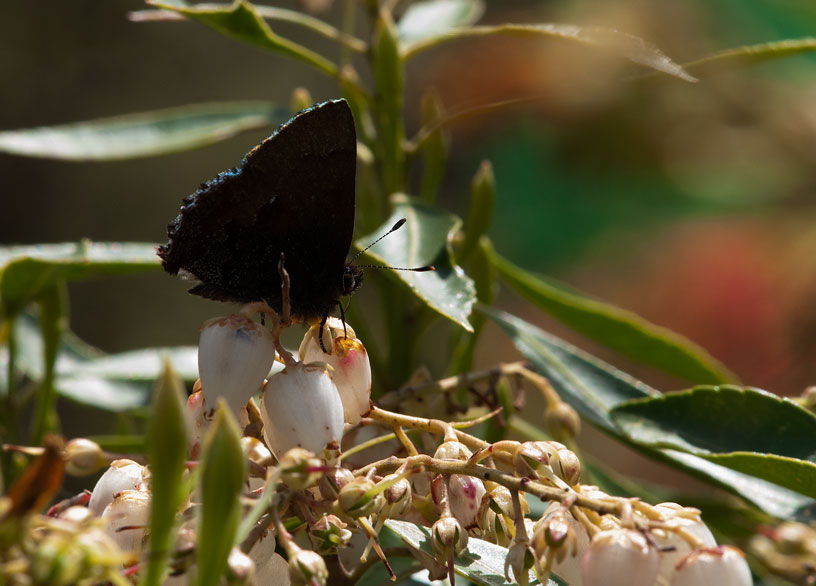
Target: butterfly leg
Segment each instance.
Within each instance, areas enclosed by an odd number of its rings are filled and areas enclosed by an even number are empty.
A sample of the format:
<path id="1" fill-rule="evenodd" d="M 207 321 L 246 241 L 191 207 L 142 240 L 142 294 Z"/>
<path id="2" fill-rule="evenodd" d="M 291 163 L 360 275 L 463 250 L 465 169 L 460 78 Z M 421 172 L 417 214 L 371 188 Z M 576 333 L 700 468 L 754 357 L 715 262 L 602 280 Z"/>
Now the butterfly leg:
<path id="1" fill-rule="evenodd" d="M 318 334 L 319 342 L 321 348 L 324 353 L 329 354 L 324 344 L 323 337 L 323 332 L 327 321 L 328 315 L 328 311 L 322 317 L 320 325 Z"/>
<path id="2" fill-rule="evenodd" d="M 347 338 L 347 332 L 345 316 L 345 309 L 341 301 L 337 301 L 337 304 L 340 310 L 341 316 L 341 320 L 343 324 L 344 332 L 344 338 Z"/>
<path id="3" fill-rule="evenodd" d="M 288 326 L 291 322 L 290 317 L 291 308 L 290 301 L 290 277 L 285 267 L 285 254 L 281 252 L 278 266 L 278 270 L 281 280 L 281 306 L 282 310 L 281 323 Z"/>

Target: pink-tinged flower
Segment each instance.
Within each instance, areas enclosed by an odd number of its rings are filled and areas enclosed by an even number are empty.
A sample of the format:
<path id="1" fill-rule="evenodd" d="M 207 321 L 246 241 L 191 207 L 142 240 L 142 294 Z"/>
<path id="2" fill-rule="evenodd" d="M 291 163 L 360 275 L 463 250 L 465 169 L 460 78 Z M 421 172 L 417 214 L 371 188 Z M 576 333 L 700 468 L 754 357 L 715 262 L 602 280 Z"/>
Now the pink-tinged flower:
<path id="1" fill-rule="evenodd" d="M 722 586 L 752 586 L 753 582 L 750 570 L 742 552 L 737 548 L 729 546 L 719 546 L 717 547 L 693 551 L 678 563 L 671 582 L 671 586 L 697 586 L 707 584 Z"/>
<path id="2" fill-rule="evenodd" d="M 264 327 L 243 314 L 209 319 L 202 325 L 198 353 L 199 374 L 206 404 L 211 408 L 216 407 L 219 397 L 224 397 L 236 417 L 249 400 L 260 388 L 264 380 L 270 371 L 275 359 L 275 348 L 272 334 Z"/>
<path id="3" fill-rule="evenodd" d="M 126 552 L 137 553 L 141 551 L 147 535 L 150 513 L 150 507 L 151 497 L 149 492 L 141 490 L 125 490 L 116 494 L 116 496 L 103 512 L 102 517 L 106 524 L 106 532 L 117 544 L 122 551 Z"/>
<path id="4" fill-rule="evenodd" d="M 367 352 L 361 341 L 355 337 L 355 331 L 346 324 L 345 335 L 342 321 L 336 318 L 329 318 L 323 331 L 323 342 L 326 352 L 321 348 L 318 336 L 320 325 L 314 325 L 306 332 L 298 352 L 300 360 L 305 363 L 318 362 L 325 362 L 332 368 L 331 375 L 339 391 L 344 409 L 344 419 L 346 423 L 354 424 L 359 422 L 364 414 L 369 410 L 372 379 L 370 363 Z"/>
<path id="5" fill-rule="evenodd" d="M 131 460 L 126 459 L 114 460 L 108 469 L 100 478 L 94 488 L 87 506 L 96 516 L 101 516 L 107 506 L 113 501 L 116 494 L 126 490 L 147 490 L 147 484 L 149 477 L 149 472 L 147 468 Z"/>
<path id="6" fill-rule="evenodd" d="M 264 388 L 260 409 L 264 424 L 264 435 L 268 446 L 278 459 L 291 448 L 300 447 L 320 455 L 329 443 L 338 448 L 343 430 L 343 405 L 336 387 L 325 364 L 318 363 L 306 364 L 299 362 L 288 366 L 282 371 L 270 377 Z"/>
<path id="7" fill-rule="evenodd" d="M 653 586 L 658 575 L 659 557 L 657 551 L 651 547 L 643 535 L 635 530 L 620 528 L 601 532 L 594 535 L 589 548 L 582 560 L 582 570 L 583 586 Z"/>
<path id="8" fill-rule="evenodd" d="M 467 530 L 476 526 L 479 521 L 480 506 L 486 490 L 482 481 L 470 476 L 454 474 L 450 476 L 447 496 L 449 500 L 451 513 Z M 446 441 L 438 447 L 434 455 L 435 459 L 462 461 L 468 459 L 472 454 L 468 448 L 459 442 L 455 441 Z M 437 476 L 432 485 L 432 495 L 436 504 L 440 505 L 443 492 L 439 488 L 439 483 L 443 482 L 442 476 Z"/>

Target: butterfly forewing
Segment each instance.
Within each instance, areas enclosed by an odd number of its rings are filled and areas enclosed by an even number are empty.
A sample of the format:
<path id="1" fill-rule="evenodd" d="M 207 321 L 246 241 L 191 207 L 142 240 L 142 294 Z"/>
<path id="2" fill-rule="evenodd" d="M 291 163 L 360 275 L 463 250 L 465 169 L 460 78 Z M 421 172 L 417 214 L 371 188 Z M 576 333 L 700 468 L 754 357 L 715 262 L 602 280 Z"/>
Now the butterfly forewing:
<path id="1" fill-rule="evenodd" d="M 173 274 L 183 270 L 201 281 L 191 292 L 211 299 L 241 302 L 266 301 L 278 312 L 281 308 L 280 279 L 277 266 L 282 251 L 286 256 L 285 266 L 291 278 L 291 309 L 293 315 L 305 320 L 319 319 L 331 309 L 342 293 L 344 268 L 353 233 L 355 197 L 356 139 L 353 119 L 346 101 L 339 100 L 320 104 L 298 114 L 245 156 L 238 168 L 225 172 L 206 184 L 184 202 L 180 214 L 168 228 L 169 242 L 158 250 L 165 269 Z"/>

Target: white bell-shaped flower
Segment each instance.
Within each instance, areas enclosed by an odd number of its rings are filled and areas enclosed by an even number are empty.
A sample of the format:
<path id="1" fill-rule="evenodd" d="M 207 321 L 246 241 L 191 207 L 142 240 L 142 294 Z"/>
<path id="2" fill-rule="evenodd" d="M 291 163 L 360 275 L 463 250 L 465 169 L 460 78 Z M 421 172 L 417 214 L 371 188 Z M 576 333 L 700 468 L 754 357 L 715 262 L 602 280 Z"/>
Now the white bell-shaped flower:
<path id="1" fill-rule="evenodd" d="M 652 536 L 663 551 L 660 552 L 659 578 L 669 584 L 678 562 L 692 551 L 691 545 L 677 533 L 670 530 L 671 527 L 681 528 L 701 540 L 705 548 L 711 548 L 716 547 L 717 543 L 712 533 L 702 521 L 698 514 L 690 514 L 689 510 L 675 503 L 662 503 L 655 506 L 655 509 L 663 514 L 669 529 L 659 530 L 652 531 Z"/>
<path id="2" fill-rule="evenodd" d="M 145 467 L 130 459 L 120 459 L 112 462 L 109 467 L 96 483 L 88 503 L 88 508 L 97 516 L 101 516 L 108 505 L 113 501 L 116 494 L 126 490 L 146 490 L 150 472 Z"/>
<path id="3" fill-rule="evenodd" d="M 696 586 L 706 584 L 715 584 L 719 586 L 752 586 L 753 582 L 750 570 L 742 552 L 738 549 L 730 546 L 719 546 L 714 548 L 693 551 L 679 563 L 671 581 L 671 586 Z"/>
<path id="4" fill-rule="evenodd" d="M 323 363 L 306 364 L 299 362 L 288 366 L 282 371 L 270 377 L 264 388 L 260 409 L 264 424 L 264 436 L 269 447 L 279 460 L 289 449 L 299 447 L 320 454 L 328 444 L 338 448 L 343 430 L 343 406 L 337 387 L 331 378 L 329 368 Z"/>
<path id="5" fill-rule="evenodd" d="M 133 553 L 141 551 L 147 534 L 150 516 L 150 507 L 151 497 L 149 492 L 142 490 L 125 490 L 118 493 L 102 514 L 102 518 L 105 522 L 106 533 L 111 537 L 123 551 Z"/>
<path id="6" fill-rule="evenodd" d="M 470 476 L 453 474 L 449 479 L 447 496 L 449 500 L 451 512 L 456 519 L 460 522 L 465 529 L 470 529 L 478 524 L 478 517 L 481 501 L 486 492 L 483 482 L 479 479 Z M 434 458 L 438 459 L 463 461 L 467 459 L 473 454 L 465 445 L 455 441 L 444 441 L 435 451 Z M 440 494 L 437 486 L 433 486 L 432 495 L 436 503 L 440 505 Z M 436 484 L 442 481 L 440 476 L 435 480 Z"/>
<path id="7" fill-rule="evenodd" d="M 211 319 L 202 324 L 198 353 L 199 372 L 205 403 L 211 408 L 218 404 L 218 397 L 224 397 L 236 417 L 255 392 L 259 390 L 264 380 L 270 371 L 275 359 L 275 348 L 273 336 L 267 329 L 244 315 L 233 315 Z"/>
<path id="8" fill-rule="evenodd" d="M 319 336 L 320 327 L 317 323 L 309 329 L 303 339 L 298 352 L 300 360 L 305 363 L 323 361 L 332 367 L 331 375 L 339 391 L 343 404 L 345 423 L 357 424 L 370 407 L 369 403 L 371 391 L 372 377 L 369 358 L 366 350 L 361 341 L 355 337 L 354 331 L 347 323 L 344 330 L 343 322 L 336 318 L 329 318 L 322 333 L 325 352 L 321 349 Z"/>
<path id="9" fill-rule="evenodd" d="M 583 586 L 653 586 L 657 577 L 659 562 L 658 552 L 652 547 L 641 533 L 631 529 L 619 528 L 600 532 L 594 535 L 589 548 L 582 560 L 582 568 Z"/>

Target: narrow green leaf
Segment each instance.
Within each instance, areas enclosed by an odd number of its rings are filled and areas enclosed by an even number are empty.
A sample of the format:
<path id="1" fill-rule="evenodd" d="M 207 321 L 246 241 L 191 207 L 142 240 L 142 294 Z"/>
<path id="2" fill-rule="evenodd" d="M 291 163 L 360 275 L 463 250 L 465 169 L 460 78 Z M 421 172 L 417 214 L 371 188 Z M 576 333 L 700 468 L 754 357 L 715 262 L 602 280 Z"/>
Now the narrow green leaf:
<path id="1" fill-rule="evenodd" d="M 286 111 L 263 102 L 228 102 L 191 105 L 182 107 L 130 114 L 63 125 L 0 132 L 0 151 L 25 156 L 50 158 L 74 161 L 108 161 L 161 155 L 198 148 L 221 141 L 243 131 L 280 123 L 288 118 Z"/>
<path id="2" fill-rule="evenodd" d="M 403 145 L 405 134 L 403 115 L 404 71 L 396 30 L 389 11 L 380 10 L 376 24 L 372 54 L 374 83 L 376 91 L 377 125 L 379 131 L 380 145 L 383 151 L 383 180 L 387 195 L 404 190 L 405 156 Z"/>
<path id="3" fill-rule="evenodd" d="M 742 46 L 724 50 L 691 62 L 683 64 L 684 69 L 691 71 L 698 75 L 711 73 L 715 70 L 733 67 L 744 67 L 762 63 L 768 61 L 810 53 L 816 50 L 816 38 L 811 37 L 800 39 L 793 39 Z"/>
<path id="4" fill-rule="evenodd" d="M 200 480 L 201 484 L 202 505 L 199 520 L 197 550 L 198 586 L 214 586 L 220 583 L 220 578 L 226 569 L 228 556 L 233 544 L 241 513 L 240 497 L 244 481 L 246 464 L 240 443 L 240 431 L 226 404 L 221 399 L 213 426 L 205 440 L 202 451 Z"/>
<path id="5" fill-rule="evenodd" d="M 503 279 L 524 297 L 555 318 L 590 338 L 628 357 L 695 383 L 717 383 L 733 381 L 737 378 L 703 349 L 684 337 L 668 329 L 651 323 L 634 313 L 603 302 L 592 299 L 559 284 L 554 284 L 552 279 L 543 279 L 514 265 L 493 251 L 491 259 Z"/>
<path id="6" fill-rule="evenodd" d="M 770 481 L 816 499 L 816 415 L 787 399 L 759 390 L 725 386 L 721 387 L 699 387 L 686 392 L 669 394 L 659 398 L 627 402 L 613 409 L 611 414 L 614 421 L 632 441 L 645 446 L 674 449 L 690 453 L 727 467 Z"/>
<path id="7" fill-rule="evenodd" d="M 0 300 L 3 316 L 13 316 L 23 310 L 26 305 L 56 283 L 73 281 L 102 276 L 136 273 L 159 270 L 160 264 L 153 244 L 137 243 L 94 243 L 87 240 L 76 243 L 68 243 L 0 248 Z"/>
<path id="8" fill-rule="evenodd" d="M 63 333 L 67 328 L 67 293 L 64 281 L 54 281 L 38 295 L 37 299 L 40 310 L 40 329 L 43 341 L 43 359 L 44 371 L 37 397 L 36 413 L 32 435 L 32 440 L 35 445 L 39 445 L 46 433 L 59 432 L 59 418 L 56 408 L 55 370 L 58 351 Z"/>
<path id="9" fill-rule="evenodd" d="M 130 411 L 147 405 L 151 395 L 151 385 L 143 381 L 134 382 L 108 379 L 96 377 L 76 377 L 57 378 L 56 391 L 60 396 L 77 403 L 98 409 L 115 413 Z"/>
<path id="10" fill-rule="evenodd" d="M 425 0 L 412 3 L 406 10 L 400 19 L 397 27 L 400 40 L 404 43 L 415 42 L 459 28 L 475 24 L 483 15 L 485 7 L 482 0 Z"/>
<path id="11" fill-rule="evenodd" d="M 183 0 L 147 0 L 150 5 L 179 13 L 199 22 L 226 36 L 242 42 L 298 59 L 314 67 L 318 70 L 332 77 L 336 77 L 338 68 L 330 61 L 307 48 L 274 33 L 252 4 L 241 0 L 236 0 L 231 4 L 204 4 L 192 5 Z"/>
<path id="12" fill-rule="evenodd" d="M 421 151 L 423 166 L 420 193 L 420 198 L 429 203 L 434 202 L 443 178 L 448 158 L 449 144 L 449 135 L 440 123 L 444 118 L 444 107 L 438 94 L 434 88 L 428 88 L 422 98 L 421 108 L 423 128 L 435 128 L 423 143 Z"/>
<path id="13" fill-rule="evenodd" d="M 75 361 L 59 367 L 60 376 L 94 378 L 128 381 L 143 381 L 154 380 L 159 376 L 165 359 L 169 360 L 178 376 L 185 382 L 194 382 L 198 377 L 197 346 L 180 346 L 178 347 L 158 347 L 105 355 L 82 361 Z"/>
<path id="14" fill-rule="evenodd" d="M 471 537 L 468 541 L 468 547 L 455 560 L 456 573 L 466 578 L 479 586 L 513 586 L 504 579 L 504 564 L 507 553 L 507 549 L 483 540 Z M 430 529 L 409 522 L 390 519 L 385 523 L 385 527 L 399 536 L 406 544 L 415 549 L 434 555 L 431 545 Z M 547 581 L 546 586 L 567 586 L 566 583 L 555 577 Z M 531 571 L 530 576 L 531 581 L 536 580 Z"/>
<path id="15" fill-rule="evenodd" d="M 563 24 L 543 23 L 541 24 L 508 24 L 493 26 L 476 26 L 457 29 L 406 45 L 403 50 L 404 58 L 410 58 L 419 53 L 448 41 L 472 37 L 500 36 L 521 37 L 535 37 L 545 39 L 556 39 L 568 41 L 610 52 L 638 64 L 689 82 L 698 81 L 655 46 L 640 37 L 608 28 L 596 26 L 582 26 Z"/>
<path id="16" fill-rule="evenodd" d="M 449 242 L 461 223 L 460 219 L 413 199 L 401 197 L 394 199 L 394 213 L 379 230 L 357 240 L 356 245 L 362 249 L 388 230 L 401 218 L 407 218 L 406 225 L 375 245 L 367 252 L 377 263 L 395 267 L 419 267 L 431 264 L 437 269 L 432 272 L 388 271 L 404 283 L 431 308 L 460 325 L 468 331 L 474 331 L 468 319 L 475 299 L 475 290 L 473 282 L 453 260 Z"/>
<path id="17" fill-rule="evenodd" d="M 684 470 L 740 496 L 768 514 L 781 518 L 806 518 L 816 512 L 816 501 L 770 482 L 744 474 L 691 454 L 668 448 L 655 449 L 632 442 L 611 418 L 610 411 L 625 401 L 660 396 L 654 389 L 604 362 L 514 316 L 479 304 L 475 307 L 502 327 L 519 350 L 537 371 L 547 378 L 562 398 L 574 407 L 582 417 L 610 435 L 636 448 L 649 456 Z"/>
<path id="18" fill-rule="evenodd" d="M 496 189 L 495 178 L 491 162 L 484 160 L 474 176 L 471 185 L 468 213 L 463 227 L 464 238 L 457 252 L 457 259 L 464 264 L 467 258 L 479 244 L 481 239 L 487 232 L 492 221 Z"/>
<path id="19" fill-rule="evenodd" d="M 183 498 L 183 477 L 187 452 L 187 434 L 185 412 L 184 388 L 168 361 L 164 365 L 163 372 L 154 389 L 147 435 L 147 454 L 151 472 L 151 490 L 152 494 L 149 551 L 147 568 L 142 574 L 142 586 L 156 586 L 162 582 L 168 556 L 175 537 L 173 531 L 177 514 Z"/>

